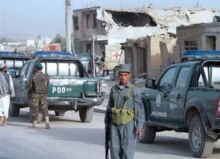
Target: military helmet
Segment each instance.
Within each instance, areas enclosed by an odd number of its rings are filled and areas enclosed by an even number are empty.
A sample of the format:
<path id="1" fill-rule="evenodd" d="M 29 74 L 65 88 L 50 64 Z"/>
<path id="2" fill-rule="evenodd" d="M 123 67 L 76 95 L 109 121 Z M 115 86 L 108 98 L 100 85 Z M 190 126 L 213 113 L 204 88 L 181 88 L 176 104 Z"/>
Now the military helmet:
<path id="1" fill-rule="evenodd" d="M 43 66 L 38 60 L 35 65 L 36 68 L 38 69 L 42 69 L 43 67 Z"/>

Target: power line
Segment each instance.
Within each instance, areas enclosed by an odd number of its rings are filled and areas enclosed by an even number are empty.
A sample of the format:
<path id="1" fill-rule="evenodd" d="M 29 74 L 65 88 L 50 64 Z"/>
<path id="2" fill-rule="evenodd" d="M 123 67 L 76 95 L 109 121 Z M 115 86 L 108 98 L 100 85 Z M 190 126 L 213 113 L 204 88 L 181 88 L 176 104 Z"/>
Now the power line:
<path id="1" fill-rule="evenodd" d="M 122 4 L 121 0 L 120 1 L 120 9 L 122 9 Z"/>

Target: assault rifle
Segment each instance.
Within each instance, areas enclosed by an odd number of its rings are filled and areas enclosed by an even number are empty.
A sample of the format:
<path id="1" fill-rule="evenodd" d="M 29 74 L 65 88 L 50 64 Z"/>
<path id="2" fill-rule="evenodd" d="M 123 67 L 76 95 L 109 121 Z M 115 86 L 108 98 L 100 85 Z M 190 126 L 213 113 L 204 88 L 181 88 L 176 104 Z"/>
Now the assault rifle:
<path id="1" fill-rule="evenodd" d="M 105 130 L 105 159 L 109 159 L 109 153 L 108 155 L 109 150 L 109 146 L 110 136 L 110 128 L 106 127 Z"/>

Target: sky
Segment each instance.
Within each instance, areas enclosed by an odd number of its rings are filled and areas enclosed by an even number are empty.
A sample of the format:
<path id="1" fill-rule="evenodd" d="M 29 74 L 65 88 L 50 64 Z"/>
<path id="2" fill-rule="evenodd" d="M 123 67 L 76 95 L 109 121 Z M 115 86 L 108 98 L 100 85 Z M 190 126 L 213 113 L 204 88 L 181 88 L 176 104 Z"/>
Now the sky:
<path id="1" fill-rule="evenodd" d="M 22 38 L 44 36 L 54 37 L 56 34 L 65 35 L 65 0 L 0 0 L 0 37 L 17 38 Z M 196 6 L 198 3 L 200 7 L 207 8 L 215 8 L 220 9 L 220 0 L 72 0 L 72 9 L 85 8 L 89 6 L 98 6 L 116 8 L 141 8 L 150 4 L 155 8 L 167 8 L 176 7 L 191 8 Z"/>

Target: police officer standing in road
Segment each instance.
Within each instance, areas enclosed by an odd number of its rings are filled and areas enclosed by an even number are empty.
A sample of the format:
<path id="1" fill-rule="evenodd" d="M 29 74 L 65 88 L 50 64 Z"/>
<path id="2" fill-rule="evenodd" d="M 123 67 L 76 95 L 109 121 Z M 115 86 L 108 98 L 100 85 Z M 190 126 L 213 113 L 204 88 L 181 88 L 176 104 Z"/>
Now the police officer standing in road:
<path id="1" fill-rule="evenodd" d="M 127 64 L 120 64 L 118 72 L 119 80 L 119 84 L 113 86 L 111 90 L 107 108 L 106 112 L 105 119 L 106 132 L 110 132 L 110 138 L 109 136 L 110 144 L 110 151 L 112 159 L 133 159 L 136 145 L 136 136 L 141 137 L 142 133 L 142 128 L 144 121 L 144 109 L 139 90 L 138 88 L 131 84 L 130 80 L 131 76 L 131 66 Z"/>
<path id="2" fill-rule="evenodd" d="M 30 108 L 32 115 L 33 120 L 32 127 L 35 128 L 37 127 L 37 122 L 39 109 L 40 110 L 42 111 L 44 116 L 45 116 L 46 128 L 47 129 L 51 128 L 50 127 L 49 122 L 49 117 L 47 99 L 47 89 L 49 81 L 49 79 L 48 75 L 42 72 L 43 67 L 41 63 L 40 62 L 36 62 L 35 66 L 36 70 L 36 72 L 32 77 L 30 81 L 28 89 L 29 89 L 29 94 L 31 98 L 30 107 Z"/>

